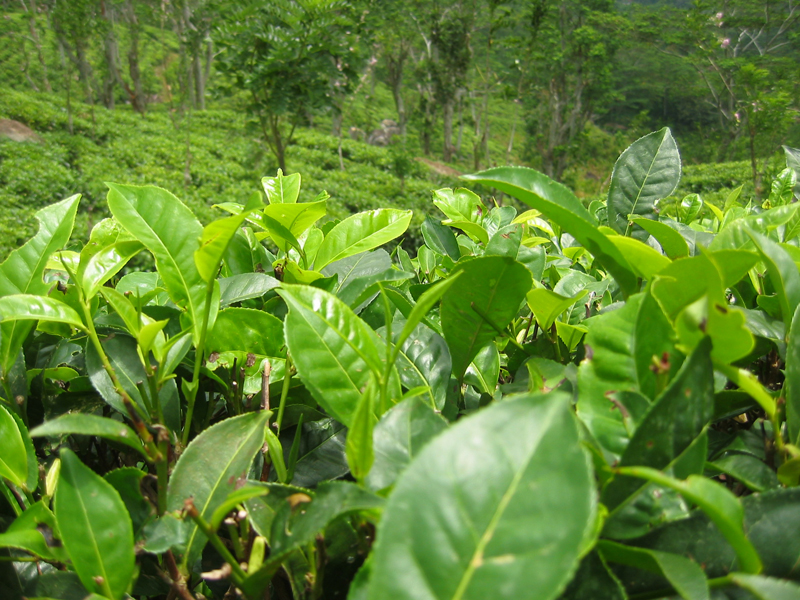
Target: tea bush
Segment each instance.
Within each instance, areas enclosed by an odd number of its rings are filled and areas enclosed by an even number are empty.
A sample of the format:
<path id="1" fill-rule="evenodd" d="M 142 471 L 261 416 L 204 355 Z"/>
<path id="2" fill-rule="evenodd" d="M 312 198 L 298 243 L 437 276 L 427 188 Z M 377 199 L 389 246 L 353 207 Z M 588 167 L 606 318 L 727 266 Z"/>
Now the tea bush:
<path id="1" fill-rule="evenodd" d="M 738 195 L 704 216 L 700 200 L 683 201 L 671 219 L 656 207 L 680 185 L 680 156 L 668 128 L 635 141 L 617 160 L 606 204 L 594 201 L 587 210 L 568 188 L 531 169 L 504 166 L 464 177 L 470 184 L 500 191 L 529 207 L 494 206 L 466 188 L 438 188 L 431 200 L 440 217 L 425 216 L 415 257 L 396 243 L 412 224 L 412 211 L 383 207 L 328 221 L 329 196 L 302 197 L 300 174 L 267 176 L 245 202 L 221 201 L 205 227 L 188 206 L 163 188 L 109 183 L 106 201 L 110 217 L 95 223 L 85 246 L 69 244 L 81 198 L 76 195 L 38 210 L 39 232 L 0 265 L 0 592 L 3 598 L 282 598 L 419 599 L 752 598 L 767 600 L 798 598 L 800 503 L 800 216 L 795 196 L 799 150 L 787 149 L 787 166 L 773 186 L 767 210 Z M 144 253 L 155 261 L 153 272 L 125 270 Z"/>

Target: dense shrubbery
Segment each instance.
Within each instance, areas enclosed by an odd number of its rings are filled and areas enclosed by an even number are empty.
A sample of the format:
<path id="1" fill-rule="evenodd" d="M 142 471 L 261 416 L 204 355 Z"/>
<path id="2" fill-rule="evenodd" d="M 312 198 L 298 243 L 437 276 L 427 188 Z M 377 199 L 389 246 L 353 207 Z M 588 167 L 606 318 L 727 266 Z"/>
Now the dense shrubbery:
<path id="1" fill-rule="evenodd" d="M 642 137 L 618 158 L 607 201 L 584 206 L 567 188 L 530 169 L 502 167 L 465 177 L 472 183 L 504 192 L 530 209 L 492 205 L 466 189 L 438 189 L 432 202 L 445 219 L 426 217 L 414 258 L 394 241 L 410 228 L 412 211 L 384 208 L 326 221 L 329 198 L 301 196 L 299 175 L 268 177 L 246 203 L 222 202 L 223 216 L 203 226 L 190 209 L 162 187 L 110 184 L 106 202 L 112 217 L 95 224 L 88 244 L 67 251 L 80 200 L 75 196 L 39 210 L 39 233 L 0 265 L 0 589 L 3 598 L 189 598 L 245 598 L 458 599 L 489 597 L 575 600 L 652 598 L 782 600 L 799 598 L 797 535 L 800 519 L 800 219 L 795 194 L 800 151 L 787 149 L 787 167 L 773 185 L 766 209 L 736 194 L 707 212 L 694 196 L 674 207 L 676 220 L 656 208 L 680 183 L 680 157 L 667 129 Z M 122 273 L 140 253 L 155 258 L 156 271 Z"/>
<path id="2" fill-rule="evenodd" d="M 184 201 L 204 224 L 213 219 L 211 204 L 245 199 L 258 181 L 258 173 L 276 169 L 255 135 L 249 135 L 244 117 L 230 110 L 201 111 L 186 119 L 165 109 L 142 116 L 121 110 L 111 112 L 95 106 L 93 126 L 90 106 L 75 104 L 74 135 L 67 134 L 68 123 L 62 100 L 53 96 L 26 94 L 5 90 L 0 97 L 0 116 L 21 121 L 42 135 L 45 144 L 17 143 L 0 139 L 0 203 L 13 208 L 0 223 L 0 254 L 5 255 L 35 231 L 33 211 L 61 197 L 78 192 L 84 195 L 83 211 L 76 232 L 78 239 L 85 239 L 90 225 L 106 215 L 103 203 L 105 191 L 104 181 L 126 181 L 134 184 L 157 183 L 167 188 L 181 191 Z M 300 131 L 288 163 L 292 170 L 304 172 L 317 188 L 303 191 L 307 200 L 324 189 L 331 195 L 330 216 L 342 218 L 355 211 L 373 209 L 387 203 L 416 211 L 415 232 L 428 208 L 429 191 L 438 181 L 429 179 L 425 168 L 415 163 L 403 190 L 395 175 L 390 151 L 347 139 L 342 141 L 345 172 L 340 169 L 337 138 L 313 131 Z M 190 161 L 187 178 L 187 134 L 190 138 Z M 87 216 L 86 209 L 97 211 Z"/>

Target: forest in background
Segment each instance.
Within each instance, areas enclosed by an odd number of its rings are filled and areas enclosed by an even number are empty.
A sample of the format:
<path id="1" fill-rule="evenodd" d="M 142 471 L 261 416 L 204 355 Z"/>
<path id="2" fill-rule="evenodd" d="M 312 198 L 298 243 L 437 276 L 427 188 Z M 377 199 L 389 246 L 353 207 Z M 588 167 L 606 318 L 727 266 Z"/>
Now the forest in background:
<path id="1" fill-rule="evenodd" d="M 201 214 L 217 194 L 233 194 L 279 168 L 312 176 L 327 190 L 332 173 L 355 163 L 364 196 L 381 195 L 403 206 L 424 205 L 427 192 L 439 179 L 450 185 L 458 174 L 502 164 L 527 164 L 567 184 L 585 198 L 606 193 L 614 159 L 629 143 L 648 132 L 669 125 L 680 144 L 685 165 L 709 163 L 704 172 L 724 181 L 720 189 L 746 183 L 754 198 L 761 198 L 776 167 L 781 144 L 799 146 L 800 2 L 711 1 L 650 3 L 593 1 L 278 0 L 269 2 L 204 0 L 4 0 L 0 4 L 0 116 L 20 120 L 40 133 L 53 132 L 45 148 L 21 150 L 19 145 L 0 141 L 0 178 L 3 200 L 21 210 L 20 218 L 2 226 L 12 231 L 29 222 L 29 206 L 55 200 L 54 180 L 68 193 L 81 191 L 92 205 L 102 201 L 101 178 L 114 176 L 183 190 Z M 344 191 L 342 213 L 369 207 L 372 200 L 348 198 L 353 186 Z M 219 171 L 241 170 L 222 182 Z M 218 185 L 197 191 L 215 177 Z M 69 177 L 85 185 L 69 188 Z M 121 145 L 129 155 L 119 158 Z"/>

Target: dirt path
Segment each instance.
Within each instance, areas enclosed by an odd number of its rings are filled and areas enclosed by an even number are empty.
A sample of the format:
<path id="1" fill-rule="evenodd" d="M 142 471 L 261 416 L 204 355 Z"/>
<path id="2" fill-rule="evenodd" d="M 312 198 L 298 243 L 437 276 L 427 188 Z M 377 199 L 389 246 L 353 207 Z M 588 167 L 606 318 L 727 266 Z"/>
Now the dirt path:
<path id="1" fill-rule="evenodd" d="M 445 164 L 441 163 L 422 157 L 416 157 L 415 160 L 426 165 L 435 172 L 441 175 L 456 178 L 460 177 L 462 173 Z"/>

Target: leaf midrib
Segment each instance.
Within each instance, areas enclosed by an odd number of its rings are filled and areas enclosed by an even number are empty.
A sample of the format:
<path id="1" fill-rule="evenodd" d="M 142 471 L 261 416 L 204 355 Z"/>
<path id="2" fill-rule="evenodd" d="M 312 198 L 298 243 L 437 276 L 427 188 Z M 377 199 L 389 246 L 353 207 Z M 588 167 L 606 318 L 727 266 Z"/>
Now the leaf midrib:
<path id="1" fill-rule="evenodd" d="M 492 538 L 507 507 L 516 492 L 528 466 L 539 448 L 541 442 L 555 417 L 559 407 L 554 404 L 541 423 L 539 438 L 533 446 L 522 465 L 514 475 L 508 488 L 501 499 L 487 527 L 477 545 L 456 590 L 450 600 L 458 600 L 462 599 L 473 576 L 478 567 L 476 564 L 478 560 L 482 561 L 484 552 Z"/>
<path id="2" fill-rule="evenodd" d="M 135 216 L 155 239 L 168 258 L 174 271 L 176 272 L 186 294 L 187 303 L 194 322 L 196 323 L 196 317 L 198 313 L 191 291 L 184 276 L 183 270 L 178 263 L 170 249 L 169 250 L 161 237 L 150 225 L 147 221 L 134 205 L 122 194 L 118 192 L 123 201 L 126 203 Z M 157 264 L 159 257 L 155 257 Z"/>
<path id="3" fill-rule="evenodd" d="M 252 435 L 258 431 L 255 428 L 240 444 L 236 451 L 232 455 L 214 484 L 210 489 L 210 492 L 200 512 L 201 517 L 205 517 L 207 509 L 214 495 L 214 493 L 218 488 L 220 483 L 225 477 L 230 466 L 242 451 L 242 449 L 249 441 Z M 187 550 L 183 560 L 184 566 L 192 548 L 193 544 L 199 530 L 199 527 L 195 524 L 186 546 Z"/>
<path id="4" fill-rule="evenodd" d="M 636 208 L 649 178 L 652 172 L 655 163 L 667 138 L 666 133 L 662 138 L 654 154 L 641 185 L 640 185 L 635 199 L 631 207 L 630 214 L 636 214 Z M 626 237 L 630 231 L 631 225 L 627 215 L 624 216 L 627 223 L 625 233 Z"/>

